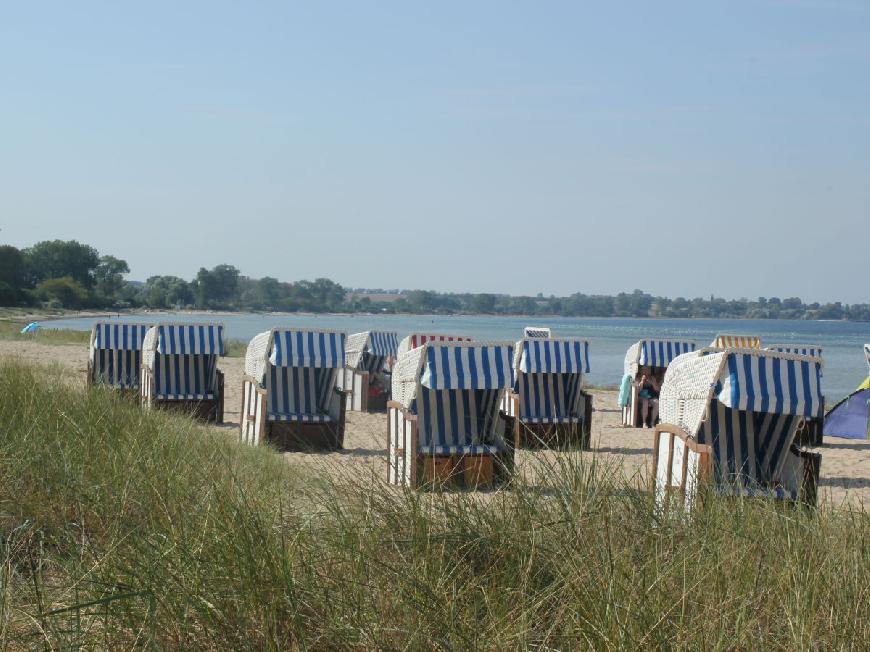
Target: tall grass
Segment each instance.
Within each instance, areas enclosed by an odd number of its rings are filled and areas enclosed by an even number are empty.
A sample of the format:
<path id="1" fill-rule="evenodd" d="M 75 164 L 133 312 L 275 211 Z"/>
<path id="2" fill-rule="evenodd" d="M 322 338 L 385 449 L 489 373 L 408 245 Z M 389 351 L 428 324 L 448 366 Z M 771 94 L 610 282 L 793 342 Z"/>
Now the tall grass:
<path id="1" fill-rule="evenodd" d="M 34 341 L 41 344 L 56 345 L 88 345 L 90 335 L 90 331 L 77 331 L 65 329 L 40 328 L 37 333 L 20 333 L 21 329 L 25 326 L 26 322 L 0 320 L 0 339 L 19 341 Z"/>
<path id="2" fill-rule="evenodd" d="M 555 462 L 548 486 L 537 487 L 520 480 L 515 488 L 489 494 L 408 492 L 386 487 L 380 478 L 320 478 L 269 450 L 238 446 L 233 431 L 208 430 L 176 415 L 141 411 L 136 404 L 101 389 L 87 394 L 69 387 L 52 371 L 0 364 L 0 643 L 12 648 L 357 649 L 669 648 L 786 649 L 860 647 L 870 634 L 870 522 L 864 513 L 822 511 L 815 514 L 764 503 L 712 501 L 693 518 L 652 522 L 649 499 L 586 455 Z"/>

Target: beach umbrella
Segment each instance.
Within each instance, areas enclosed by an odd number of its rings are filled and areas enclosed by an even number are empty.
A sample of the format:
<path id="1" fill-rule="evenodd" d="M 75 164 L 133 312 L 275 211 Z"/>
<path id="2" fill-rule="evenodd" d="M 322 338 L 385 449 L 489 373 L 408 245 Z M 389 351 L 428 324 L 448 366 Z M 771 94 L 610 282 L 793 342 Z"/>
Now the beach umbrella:
<path id="1" fill-rule="evenodd" d="M 40 327 L 39 322 L 32 322 L 27 325 L 20 331 L 22 334 L 27 333 L 36 333 Z"/>

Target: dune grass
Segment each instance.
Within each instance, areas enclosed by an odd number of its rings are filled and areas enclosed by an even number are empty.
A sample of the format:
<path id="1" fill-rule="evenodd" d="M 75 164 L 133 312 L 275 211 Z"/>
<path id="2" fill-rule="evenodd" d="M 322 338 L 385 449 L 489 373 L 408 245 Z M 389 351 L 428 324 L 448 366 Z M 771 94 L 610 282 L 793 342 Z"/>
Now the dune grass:
<path id="1" fill-rule="evenodd" d="M 101 389 L 87 393 L 64 382 L 59 371 L 0 363 L 0 646 L 23 649 L 387 649 L 788 649 L 860 647 L 870 634 L 870 521 L 865 513 L 824 510 L 814 513 L 761 502 L 712 501 L 692 519 L 652 520 L 649 498 L 588 456 L 563 458 L 552 467 L 554 481 L 542 488 L 519 481 L 513 489 L 487 494 L 410 492 L 384 486 L 382 478 L 320 478 L 271 451 L 237 445 L 234 430 L 206 429 L 181 416 L 139 410 L 137 403 Z"/>
<path id="2" fill-rule="evenodd" d="M 21 334 L 21 329 L 26 326 L 26 322 L 0 320 L 0 339 L 19 341 L 32 341 L 48 345 L 87 345 L 90 337 L 90 331 L 78 331 L 66 329 L 55 329 L 43 327 L 36 333 Z"/>

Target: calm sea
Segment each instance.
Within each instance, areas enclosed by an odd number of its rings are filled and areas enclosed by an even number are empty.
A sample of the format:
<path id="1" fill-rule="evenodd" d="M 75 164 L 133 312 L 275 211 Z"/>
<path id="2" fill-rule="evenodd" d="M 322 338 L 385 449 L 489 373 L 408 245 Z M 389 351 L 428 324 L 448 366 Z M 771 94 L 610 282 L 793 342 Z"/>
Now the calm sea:
<path id="1" fill-rule="evenodd" d="M 870 323 L 773 320 L 653 319 L 587 318 L 546 318 L 465 316 L 328 315 L 270 315 L 266 314 L 176 315 L 123 316 L 121 321 L 154 322 L 174 319 L 187 322 L 219 321 L 225 324 L 227 338 L 247 341 L 256 334 L 274 327 L 295 327 L 338 329 L 351 333 L 374 329 L 398 331 L 400 338 L 413 331 L 465 335 L 478 339 L 517 341 L 525 325 L 550 326 L 554 335 L 583 337 L 590 341 L 591 371 L 588 382 L 600 385 L 616 385 L 621 378 L 625 353 L 632 343 L 647 337 L 687 337 L 705 346 L 719 333 L 760 335 L 764 345 L 793 343 L 821 345 L 825 359 L 824 388 L 829 401 L 835 401 L 855 388 L 868 374 L 862 348 L 863 342 L 870 342 Z M 89 330 L 96 319 L 80 318 L 45 322 L 44 327 Z"/>

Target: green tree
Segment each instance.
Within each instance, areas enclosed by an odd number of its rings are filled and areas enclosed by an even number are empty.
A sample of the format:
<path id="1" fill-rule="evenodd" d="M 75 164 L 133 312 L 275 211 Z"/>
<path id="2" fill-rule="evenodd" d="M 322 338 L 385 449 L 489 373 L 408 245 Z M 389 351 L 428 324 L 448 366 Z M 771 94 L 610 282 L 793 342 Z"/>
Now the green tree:
<path id="1" fill-rule="evenodd" d="M 21 299 L 27 282 L 26 269 L 26 260 L 24 254 L 14 246 L 3 244 L 0 248 L 0 305 L 16 305 Z"/>
<path id="2" fill-rule="evenodd" d="M 100 256 L 96 249 L 90 246 L 74 241 L 53 240 L 40 242 L 25 251 L 27 266 L 31 281 L 35 286 L 48 279 L 57 279 L 68 277 L 74 280 L 86 289 L 93 289 L 95 282 L 95 272 L 100 263 Z"/>
<path id="3" fill-rule="evenodd" d="M 127 262 L 110 255 L 101 256 L 99 264 L 94 272 L 95 290 L 98 297 L 104 304 L 113 304 L 121 299 L 125 284 L 123 276 L 130 271 Z"/>
<path id="4" fill-rule="evenodd" d="M 35 291 L 36 297 L 43 301 L 56 302 L 66 308 L 80 308 L 87 304 L 89 300 L 89 294 L 86 288 L 76 280 L 68 276 L 65 277 L 48 279 L 42 282 L 36 287 Z"/>
<path id="5" fill-rule="evenodd" d="M 210 270 L 204 268 L 200 269 L 194 282 L 194 288 L 195 302 L 198 307 L 219 308 L 228 308 L 237 302 L 240 272 L 233 265 L 221 264 Z"/>

